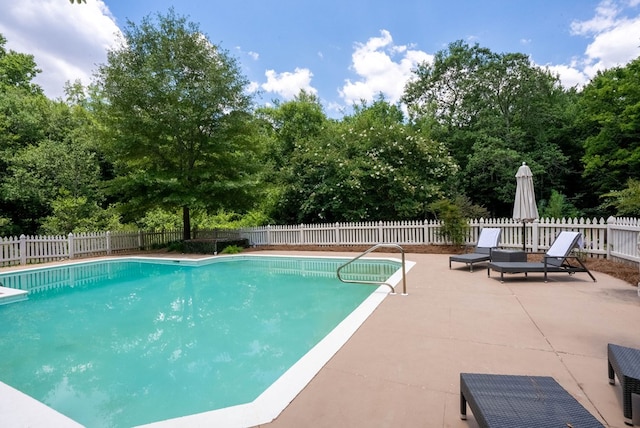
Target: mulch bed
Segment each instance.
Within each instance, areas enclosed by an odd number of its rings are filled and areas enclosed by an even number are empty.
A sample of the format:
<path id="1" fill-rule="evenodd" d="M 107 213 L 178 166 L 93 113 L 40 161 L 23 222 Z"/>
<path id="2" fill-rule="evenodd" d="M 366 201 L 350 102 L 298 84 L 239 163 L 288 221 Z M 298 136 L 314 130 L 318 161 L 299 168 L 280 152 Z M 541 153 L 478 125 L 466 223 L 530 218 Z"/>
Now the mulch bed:
<path id="1" fill-rule="evenodd" d="M 637 265 L 631 263 L 614 261 L 609 259 L 601 258 L 587 258 L 585 264 L 589 270 L 603 273 L 622 280 L 634 286 L 638 286 L 640 282 L 640 271 Z M 290 245 L 286 246 L 262 246 L 255 248 L 246 249 L 245 251 L 275 250 L 288 251 L 314 251 L 337 252 L 362 252 L 368 250 L 372 246 L 328 246 L 306 245 Z M 458 246 L 424 245 L 401 245 L 406 253 L 433 254 L 458 254 L 464 251 Z M 389 252 L 395 251 L 390 248 Z"/>

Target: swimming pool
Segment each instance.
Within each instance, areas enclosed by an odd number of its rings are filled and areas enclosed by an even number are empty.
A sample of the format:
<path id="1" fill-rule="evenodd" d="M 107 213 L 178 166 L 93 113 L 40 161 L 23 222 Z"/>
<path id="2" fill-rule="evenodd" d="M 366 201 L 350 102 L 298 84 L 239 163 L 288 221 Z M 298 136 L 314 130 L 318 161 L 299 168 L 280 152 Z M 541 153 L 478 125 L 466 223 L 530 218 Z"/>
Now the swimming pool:
<path id="1" fill-rule="evenodd" d="M 0 275 L 3 285 L 30 290 L 28 301 L 0 306 L 0 323 L 13 326 L 0 340 L 4 362 L 0 380 L 19 389 L 87 426 L 132 426 L 181 417 L 186 426 L 203 418 L 210 424 L 217 419 L 230 426 L 254 425 L 272 420 L 342 344 L 386 294 L 386 290 L 364 285 L 342 284 L 335 279 L 335 269 L 345 259 L 238 256 L 210 259 L 203 261 L 155 261 L 144 259 L 130 259 L 77 264 L 54 269 L 35 269 L 24 272 Z M 393 277 L 400 265 L 387 261 L 367 261 L 366 275 Z M 336 327 L 346 323 L 352 325 L 341 334 Z M 307 356 L 319 347 L 321 352 L 309 361 Z M 321 350 L 327 340 L 335 350 Z M 260 420 L 247 420 L 248 415 L 260 414 Z M 340 334 L 344 337 L 337 341 L 332 337 Z M 260 409 L 248 411 L 248 404 Z M 309 376 L 309 365 L 316 367 Z"/>

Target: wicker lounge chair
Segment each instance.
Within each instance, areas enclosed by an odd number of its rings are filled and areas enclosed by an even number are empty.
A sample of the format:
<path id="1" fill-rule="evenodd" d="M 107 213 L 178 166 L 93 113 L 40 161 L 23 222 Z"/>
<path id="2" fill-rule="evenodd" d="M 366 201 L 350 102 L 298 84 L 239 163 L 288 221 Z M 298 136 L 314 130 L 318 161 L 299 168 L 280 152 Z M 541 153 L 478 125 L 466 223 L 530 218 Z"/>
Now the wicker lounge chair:
<path id="1" fill-rule="evenodd" d="M 471 272 L 473 272 L 473 264 L 481 262 L 490 261 L 491 259 L 491 251 L 495 248 L 497 248 L 500 240 L 501 230 L 500 228 L 483 228 L 480 233 L 474 252 L 451 256 L 449 259 L 449 267 L 451 270 L 451 262 L 459 262 L 466 263 L 469 267 Z"/>
<path id="2" fill-rule="evenodd" d="M 525 376 L 460 373 L 460 403 L 461 419 L 466 419 L 467 402 L 479 427 L 516 427 L 555 428 L 562 427 L 599 428 L 604 426 L 590 413 L 553 378 L 545 376 Z"/>
<path id="3" fill-rule="evenodd" d="M 488 266 L 488 277 L 492 269 L 500 273 L 500 278 L 502 283 L 504 280 L 504 273 L 524 273 L 526 277 L 529 272 L 535 272 L 544 273 L 544 281 L 547 282 L 547 274 L 561 272 L 572 274 L 579 272 L 586 272 L 595 283 L 596 279 L 578 257 L 569 255 L 575 247 L 582 247 L 582 234 L 579 232 L 562 231 L 558 236 L 548 251 L 544 254 L 542 262 L 490 262 Z"/>

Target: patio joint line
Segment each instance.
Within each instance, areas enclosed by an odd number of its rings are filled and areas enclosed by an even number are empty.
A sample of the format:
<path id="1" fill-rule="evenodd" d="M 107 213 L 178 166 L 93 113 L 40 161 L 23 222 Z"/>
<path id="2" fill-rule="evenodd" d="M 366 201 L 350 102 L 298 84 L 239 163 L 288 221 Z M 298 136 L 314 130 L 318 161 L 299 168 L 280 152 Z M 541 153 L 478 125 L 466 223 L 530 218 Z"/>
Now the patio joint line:
<path id="1" fill-rule="evenodd" d="M 591 399 L 584 389 L 581 383 L 577 380 L 572 372 L 565 363 L 564 358 L 563 360 L 562 355 L 573 355 L 556 350 L 542 330 L 533 318 L 520 299 L 518 295 L 514 293 L 510 286 L 509 289 L 518 302 L 522 309 L 526 314 L 529 318 L 535 327 L 549 345 L 551 349 L 574 382 L 578 387 L 582 393 L 584 399 L 588 401 L 595 410 L 601 419 L 601 420 L 606 421 L 606 420 L 598 408 L 595 404 Z"/>

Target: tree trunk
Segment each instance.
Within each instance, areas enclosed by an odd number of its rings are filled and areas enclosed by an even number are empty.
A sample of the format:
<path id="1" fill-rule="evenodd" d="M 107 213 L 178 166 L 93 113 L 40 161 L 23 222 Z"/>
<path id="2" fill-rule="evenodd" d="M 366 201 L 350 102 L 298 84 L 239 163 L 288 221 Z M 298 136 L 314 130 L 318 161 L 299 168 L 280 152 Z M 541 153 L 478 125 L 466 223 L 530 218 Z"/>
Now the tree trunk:
<path id="1" fill-rule="evenodd" d="M 185 206 L 183 208 L 183 237 L 184 241 L 192 239 L 190 234 L 191 230 L 190 217 L 190 212 L 189 207 Z"/>

